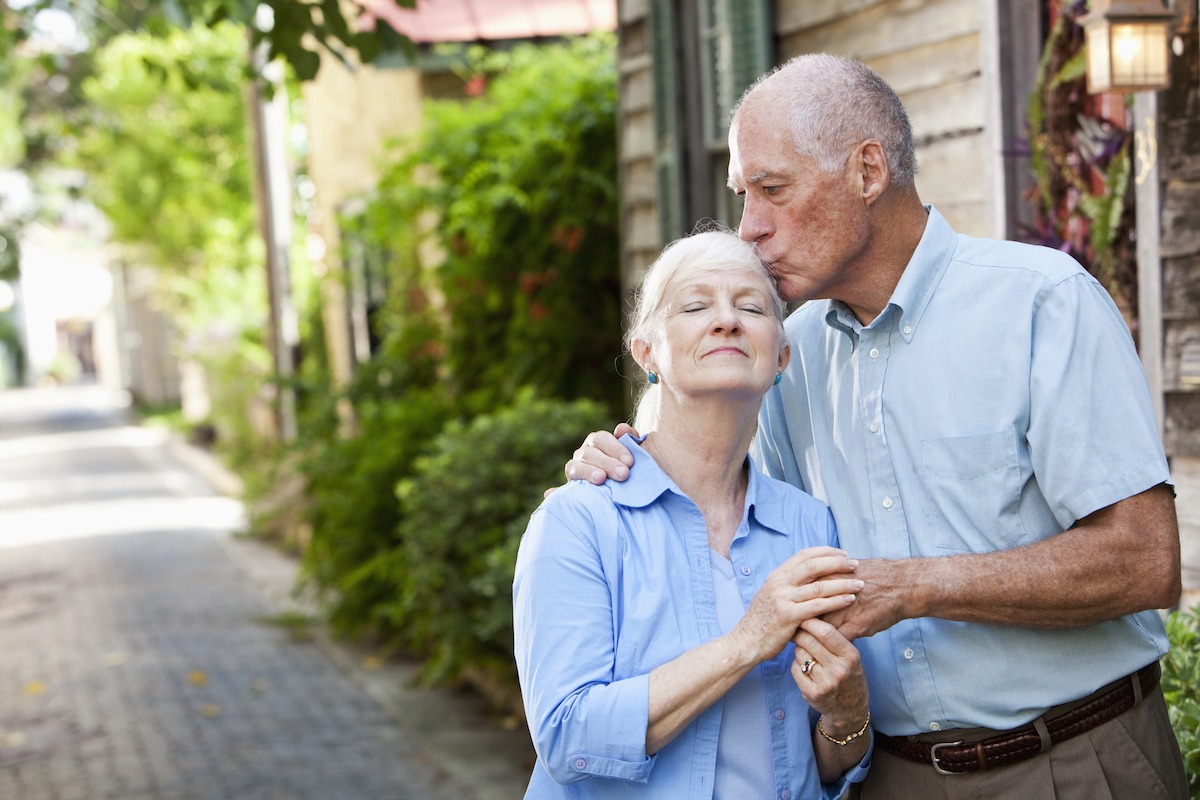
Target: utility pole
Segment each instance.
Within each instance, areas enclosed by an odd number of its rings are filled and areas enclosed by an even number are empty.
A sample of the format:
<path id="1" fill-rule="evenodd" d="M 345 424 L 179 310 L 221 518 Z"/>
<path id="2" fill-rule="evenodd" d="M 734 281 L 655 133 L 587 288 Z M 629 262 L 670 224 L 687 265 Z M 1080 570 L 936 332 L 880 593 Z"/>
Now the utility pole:
<path id="1" fill-rule="evenodd" d="M 297 316 L 292 298 L 289 251 L 292 227 L 291 185 L 286 156 L 287 97 L 283 79 L 283 65 L 278 60 L 267 63 L 265 45 L 254 46 L 252 30 L 248 30 L 251 65 L 256 76 L 251 83 L 249 103 L 252 122 L 254 157 L 260 228 L 266 247 L 266 270 L 269 304 L 269 346 L 272 354 L 275 376 L 275 410 L 280 440 L 286 443 L 294 440 L 297 434 L 295 392 L 291 384 L 295 369 L 294 350 L 299 341 Z M 259 24 L 274 24 L 271 20 L 261 19 L 267 6 L 259 6 Z"/>

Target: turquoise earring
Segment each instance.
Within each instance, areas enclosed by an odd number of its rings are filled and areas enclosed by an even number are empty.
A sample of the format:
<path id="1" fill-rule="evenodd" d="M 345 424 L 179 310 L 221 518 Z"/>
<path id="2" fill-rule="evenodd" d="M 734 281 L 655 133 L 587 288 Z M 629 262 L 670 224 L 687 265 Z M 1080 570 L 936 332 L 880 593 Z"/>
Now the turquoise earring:
<path id="1" fill-rule="evenodd" d="M 647 371 L 647 379 L 649 383 L 653 385 L 658 383 L 659 379 L 658 375 L 652 371 Z"/>
<path id="2" fill-rule="evenodd" d="M 774 385 L 778 385 L 781 382 L 782 378 L 782 373 L 780 372 L 775 376 L 774 381 Z"/>

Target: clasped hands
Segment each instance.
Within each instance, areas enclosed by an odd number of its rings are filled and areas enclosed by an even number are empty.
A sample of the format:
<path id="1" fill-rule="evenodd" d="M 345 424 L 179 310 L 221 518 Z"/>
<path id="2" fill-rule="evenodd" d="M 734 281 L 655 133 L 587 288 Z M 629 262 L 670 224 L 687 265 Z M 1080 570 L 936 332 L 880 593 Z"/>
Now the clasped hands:
<path id="1" fill-rule="evenodd" d="M 864 583 L 853 575 L 858 562 L 837 548 L 822 546 L 801 550 L 771 572 L 752 600 L 746 614 L 731 633 L 753 652 L 754 662 L 760 663 L 778 655 L 790 641 L 796 643 L 791 674 L 809 706 L 830 719 L 830 724 L 839 728 L 865 717 L 867 690 L 858 650 L 834 625 L 822 619 L 821 615 L 838 613 L 853 604 Z"/>
<path id="2" fill-rule="evenodd" d="M 873 560 L 860 562 L 856 570 L 857 577 L 865 584 L 862 591 L 855 590 L 856 600 L 841 607 L 815 613 L 835 626 L 849 640 L 873 635 L 893 625 L 901 619 L 921 615 L 913 612 L 911 595 L 912 587 L 922 582 L 920 575 L 912 572 L 912 562 Z M 637 435 L 636 431 L 626 423 L 620 423 L 613 432 L 597 431 L 589 434 L 565 467 L 567 480 L 584 480 L 601 485 L 608 477 L 621 482 L 628 477 L 634 456 L 617 439 L 626 433 Z M 557 487 L 546 490 L 547 496 Z"/>

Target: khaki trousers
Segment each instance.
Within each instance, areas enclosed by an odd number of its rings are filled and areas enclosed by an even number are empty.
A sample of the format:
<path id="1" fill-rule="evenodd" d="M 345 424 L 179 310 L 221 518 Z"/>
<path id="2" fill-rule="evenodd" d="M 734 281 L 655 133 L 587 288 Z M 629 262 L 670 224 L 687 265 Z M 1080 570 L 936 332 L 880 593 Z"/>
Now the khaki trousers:
<path id="1" fill-rule="evenodd" d="M 1006 797 L 1015 800 L 1188 800 L 1188 788 L 1179 748 L 1170 725 L 1161 688 L 1157 688 L 1138 705 L 1121 716 L 1055 746 L 1047 752 L 1007 767 L 959 775 L 941 775 L 930 766 L 905 760 L 876 748 L 868 778 L 850 791 L 849 797 L 858 800 L 995 800 Z"/>

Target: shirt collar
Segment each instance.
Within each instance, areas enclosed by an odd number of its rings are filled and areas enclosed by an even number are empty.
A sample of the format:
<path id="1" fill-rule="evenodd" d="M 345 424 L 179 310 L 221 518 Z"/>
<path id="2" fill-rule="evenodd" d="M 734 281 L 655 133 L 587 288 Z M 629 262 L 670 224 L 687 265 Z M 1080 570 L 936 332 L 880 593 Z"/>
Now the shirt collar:
<path id="1" fill-rule="evenodd" d="M 641 445 L 646 436 L 636 437 L 626 434 L 619 439 L 633 453 L 634 463 L 628 479 L 622 482 L 608 480 L 612 499 L 617 504 L 628 507 L 643 507 L 651 504 L 667 491 L 686 496 Z M 764 476 L 747 456 L 750 463 L 745 509 L 761 525 L 781 534 L 786 534 L 788 530 L 784 515 L 784 503 L 771 491 L 774 487 L 771 481 Z"/>
<path id="2" fill-rule="evenodd" d="M 887 306 L 872 325 L 882 325 L 890 317 L 897 318 L 896 327 L 906 342 L 911 342 L 933 294 L 953 256 L 957 243 L 957 235 L 938 211 L 931 205 L 926 205 L 928 219 L 921 238 L 892 295 Z M 839 301 L 831 300 L 825 316 L 827 324 L 845 333 L 855 344 L 861 327 L 847 305 Z"/>

